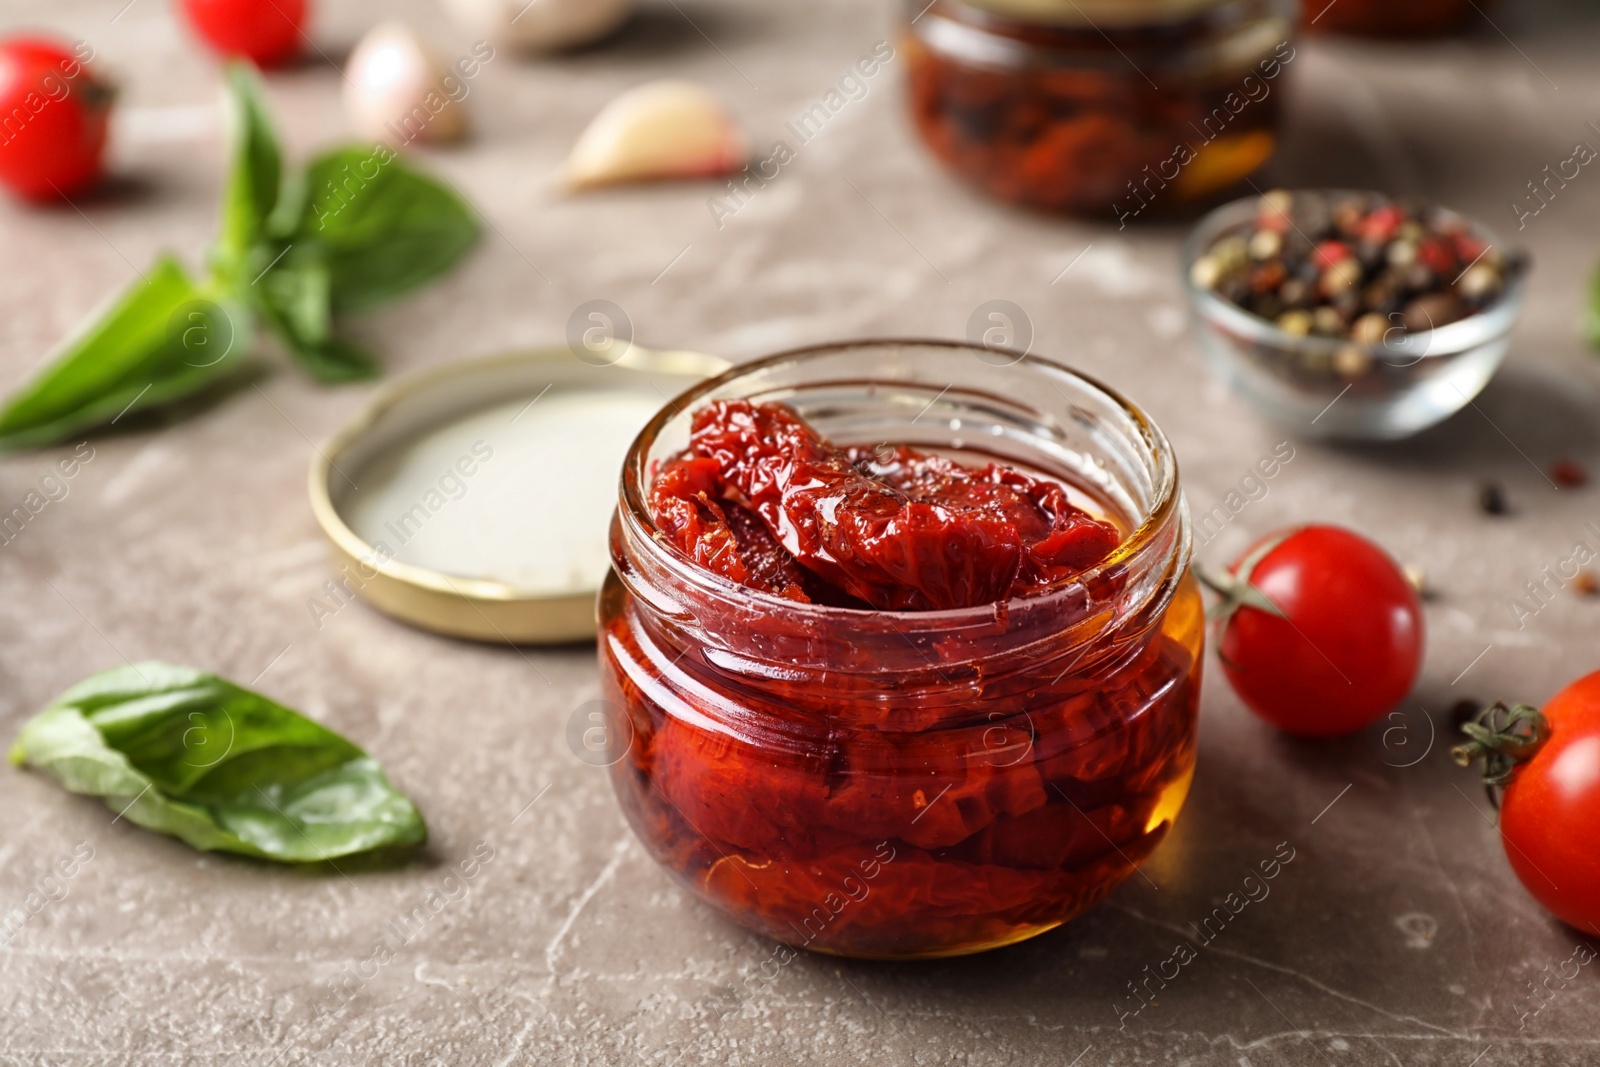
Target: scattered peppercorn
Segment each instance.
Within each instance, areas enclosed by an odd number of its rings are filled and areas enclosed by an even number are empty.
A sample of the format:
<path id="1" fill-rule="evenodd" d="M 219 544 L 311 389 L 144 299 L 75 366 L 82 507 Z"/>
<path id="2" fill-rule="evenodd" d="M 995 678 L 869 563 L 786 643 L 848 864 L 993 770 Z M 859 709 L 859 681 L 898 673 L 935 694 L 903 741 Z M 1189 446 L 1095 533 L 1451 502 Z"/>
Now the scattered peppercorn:
<path id="1" fill-rule="evenodd" d="M 1586 597 L 1593 597 L 1600 594 L 1600 579 L 1593 570 L 1583 569 L 1577 574 L 1572 583 L 1572 588 L 1576 594 Z"/>
<path id="2" fill-rule="evenodd" d="M 1572 489 L 1581 487 L 1587 483 L 1588 477 L 1587 471 L 1580 465 L 1570 459 L 1564 459 L 1553 464 L 1550 470 L 1551 479 L 1562 489 Z"/>
<path id="3" fill-rule="evenodd" d="M 1484 706 L 1483 702 L 1468 697 L 1455 702 L 1450 709 L 1450 717 L 1454 728 L 1458 731 L 1463 724 L 1473 721 L 1478 717 Z"/>
<path id="4" fill-rule="evenodd" d="M 1498 516 L 1503 516 L 1510 513 L 1509 505 L 1501 488 L 1497 483 L 1485 482 L 1480 487 L 1478 500 L 1480 509 L 1486 514 Z"/>

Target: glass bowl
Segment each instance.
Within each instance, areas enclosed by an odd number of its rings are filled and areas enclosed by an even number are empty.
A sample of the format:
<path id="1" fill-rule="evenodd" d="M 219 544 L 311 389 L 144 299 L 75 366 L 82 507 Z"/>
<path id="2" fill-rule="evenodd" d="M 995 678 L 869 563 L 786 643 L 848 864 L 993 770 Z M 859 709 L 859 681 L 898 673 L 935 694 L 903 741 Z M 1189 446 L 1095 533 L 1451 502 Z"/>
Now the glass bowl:
<path id="1" fill-rule="evenodd" d="M 1211 368 L 1264 414 L 1305 437 L 1384 440 L 1405 438 L 1440 422 L 1466 406 L 1487 385 L 1506 355 L 1513 326 L 1525 302 L 1527 269 L 1520 261 L 1507 270 L 1500 296 L 1483 310 L 1436 329 L 1421 331 L 1390 330 L 1381 343 L 1365 344 L 1347 339 L 1289 333 L 1193 281 L 1190 268 L 1222 235 L 1247 229 L 1258 213 L 1259 196 L 1224 204 L 1203 218 L 1189 235 L 1182 252 L 1181 269 L 1196 339 Z M 1469 232 L 1491 247 L 1506 249 L 1492 231 L 1462 218 Z M 1343 195 L 1376 196 L 1342 190 L 1304 190 L 1331 199 Z"/>

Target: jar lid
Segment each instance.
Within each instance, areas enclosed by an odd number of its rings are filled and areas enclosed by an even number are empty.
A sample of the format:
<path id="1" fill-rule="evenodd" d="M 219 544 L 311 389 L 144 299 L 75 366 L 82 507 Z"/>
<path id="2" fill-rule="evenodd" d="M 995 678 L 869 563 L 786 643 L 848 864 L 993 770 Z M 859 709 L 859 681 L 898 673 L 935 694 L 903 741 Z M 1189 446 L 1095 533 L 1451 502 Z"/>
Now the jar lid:
<path id="1" fill-rule="evenodd" d="M 1022 22 L 1123 27 L 1179 21 L 1228 3 L 1233 0 L 963 0 L 974 8 Z"/>
<path id="2" fill-rule="evenodd" d="M 563 345 L 456 363 L 403 377 L 380 391 L 357 417 L 313 457 L 308 484 L 313 512 L 332 546 L 335 577 L 329 615 L 353 598 L 433 633 L 493 642 L 550 643 L 589 639 L 594 634 L 596 594 L 609 566 L 608 529 L 624 454 L 638 432 L 674 395 L 730 366 L 725 360 L 691 351 L 660 351 L 618 342 L 601 358 Z"/>

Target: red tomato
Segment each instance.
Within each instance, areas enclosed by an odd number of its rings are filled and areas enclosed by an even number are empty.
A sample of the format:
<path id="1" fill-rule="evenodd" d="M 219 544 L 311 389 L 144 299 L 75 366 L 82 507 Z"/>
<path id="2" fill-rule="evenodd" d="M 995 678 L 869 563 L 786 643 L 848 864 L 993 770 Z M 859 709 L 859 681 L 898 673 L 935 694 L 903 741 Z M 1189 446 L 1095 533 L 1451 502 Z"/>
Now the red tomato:
<path id="1" fill-rule="evenodd" d="M 1542 710 L 1549 737 L 1516 768 L 1500 799 L 1500 832 L 1510 864 L 1524 886 L 1545 908 L 1575 927 L 1600 937 L 1600 851 L 1595 848 L 1595 827 L 1600 824 L 1600 671 L 1583 677 L 1559 693 Z"/>
<path id="2" fill-rule="evenodd" d="M 195 30 L 214 50 L 223 55 L 248 58 L 259 66 L 270 66 L 290 58 L 300 49 L 307 15 L 307 0 L 183 0 L 183 6 Z"/>
<path id="3" fill-rule="evenodd" d="M 1423 620 L 1419 598 L 1399 567 L 1379 546 L 1351 531 L 1331 526 L 1309 526 L 1267 535 L 1233 564 L 1227 576 L 1206 579 L 1218 591 L 1235 590 L 1233 606 L 1224 612 L 1220 657 L 1229 682 L 1248 707 L 1283 730 L 1306 736 L 1334 736 L 1360 730 L 1406 697 L 1419 673 L 1423 649 Z"/>
<path id="4" fill-rule="evenodd" d="M 0 41 L 0 181 L 21 197 L 39 201 L 74 194 L 93 182 L 100 173 L 113 90 L 95 78 L 70 48 L 44 38 L 14 37 Z"/>

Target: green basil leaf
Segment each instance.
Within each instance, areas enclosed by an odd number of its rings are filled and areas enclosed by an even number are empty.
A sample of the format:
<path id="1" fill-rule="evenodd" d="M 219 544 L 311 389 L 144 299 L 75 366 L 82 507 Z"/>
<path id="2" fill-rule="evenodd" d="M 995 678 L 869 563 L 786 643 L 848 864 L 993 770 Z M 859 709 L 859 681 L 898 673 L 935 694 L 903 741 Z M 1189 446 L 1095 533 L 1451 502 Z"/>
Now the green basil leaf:
<path id="1" fill-rule="evenodd" d="M 319 341 L 305 341 L 296 337 L 269 316 L 268 320 L 299 366 L 315 379 L 329 385 L 370 379 L 381 374 L 380 368 L 370 354 L 359 346 L 341 338 L 331 336 Z"/>
<path id="2" fill-rule="evenodd" d="M 290 331 L 298 343 L 319 344 L 331 336 L 331 277 L 326 262 L 316 255 L 303 255 L 284 262 L 264 275 L 258 284 L 259 294 L 269 310 L 282 319 L 286 330 Z"/>
<path id="3" fill-rule="evenodd" d="M 104 798 L 107 807 L 138 825 L 179 838 L 197 849 L 226 851 L 286 862 L 317 862 L 387 846 L 423 844 L 427 836 L 425 824 L 411 801 L 391 785 L 378 764 L 345 738 L 264 696 L 202 671 L 154 661 L 104 671 L 69 689 L 25 725 L 11 752 L 12 763 L 30 765 L 56 778 L 69 791 Z"/>
<path id="4" fill-rule="evenodd" d="M 478 239 L 479 227 L 467 205 L 452 190 L 410 168 L 389 147 L 378 147 L 345 147 L 319 156 L 287 190 L 281 212 L 293 212 L 296 222 L 290 242 L 317 246 L 329 270 L 331 307 L 335 314 L 366 309 L 417 287 L 450 269 Z"/>
<path id="5" fill-rule="evenodd" d="M 65 345 L 47 367 L 0 408 L 0 449 L 54 444 L 127 415 L 186 398 L 206 389 L 241 367 L 251 328 L 249 311 L 234 301 L 215 300 L 194 284 L 175 259 L 163 256 L 150 271 Z"/>
<path id="6" fill-rule="evenodd" d="M 378 376 L 381 372 L 373 357 L 363 348 L 345 339 L 332 336 L 319 344 L 295 349 L 294 354 L 301 366 L 320 381 L 334 384 L 368 379 Z"/>
<path id="7" fill-rule="evenodd" d="M 282 155 L 265 101 L 260 76 L 246 63 L 232 63 L 227 69 L 232 129 L 231 167 L 223 199 L 219 270 L 232 276 L 237 285 L 250 280 L 238 276 L 251 252 L 266 231 L 267 222 L 277 204 L 282 180 Z"/>
<path id="8" fill-rule="evenodd" d="M 354 344 L 334 336 L 332 332 L 330 299 L 331 275 L 326 263 L 308 246 L 302 245 L 301 254 L 285 258 L 284 263 L 270 271 L 258 284 L 258 303 L 267 322 L 300 366 L 313 377 L 323 382 L 337 383 L 372 378 L 380 372 L 373 359 Z"/>

